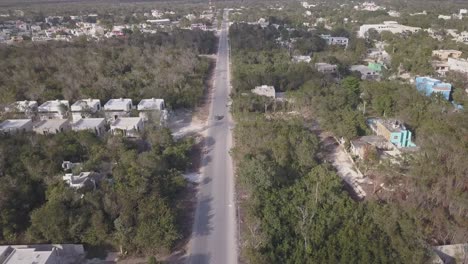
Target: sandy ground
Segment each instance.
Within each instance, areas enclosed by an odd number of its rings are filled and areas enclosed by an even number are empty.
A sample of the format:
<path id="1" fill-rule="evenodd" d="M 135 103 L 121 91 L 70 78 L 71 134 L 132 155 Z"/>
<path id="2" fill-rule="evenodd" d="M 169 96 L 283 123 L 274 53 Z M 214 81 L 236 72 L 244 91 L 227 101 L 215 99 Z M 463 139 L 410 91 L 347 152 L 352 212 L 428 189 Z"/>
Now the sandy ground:
<path id="1" fill-rule="evenodd" d="M 334 138 L 329 135 L 325 133 L 320 133 L 319 135 L 323 148 L 325 151 L 325 159 L 333 165 L 337 171 L 338 175 L 351 187 L 354 193 L 358 199 L 362 199 L 366 197 L 366 193 L 361 185 L 368 184 L 368 179 L 363 176 L 356 168 L 355 170 L 355 165 L 342 145 L 339 145 Z"/>

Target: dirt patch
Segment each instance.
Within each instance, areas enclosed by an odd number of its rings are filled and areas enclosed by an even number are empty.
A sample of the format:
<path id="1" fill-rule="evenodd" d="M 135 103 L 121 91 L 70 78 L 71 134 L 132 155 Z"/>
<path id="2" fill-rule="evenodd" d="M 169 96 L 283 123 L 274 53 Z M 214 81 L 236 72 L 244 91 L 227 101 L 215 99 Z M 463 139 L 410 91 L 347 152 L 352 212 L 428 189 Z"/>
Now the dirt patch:
<path id="1" fill-rule="evenodd" d="M 214 75 L 216 63 L 216 56 L 207 56 L 211 61 L 210 65 L 209 74 L 205 80 L 204 79 L 205 88 L 206 86 L 205 91 L 202 99 L 199 105 L 195 109 L 194 117 L 193 119 L 199 122 L 205 123 L 208 119 L 212 99 L 214 80 Z"/>

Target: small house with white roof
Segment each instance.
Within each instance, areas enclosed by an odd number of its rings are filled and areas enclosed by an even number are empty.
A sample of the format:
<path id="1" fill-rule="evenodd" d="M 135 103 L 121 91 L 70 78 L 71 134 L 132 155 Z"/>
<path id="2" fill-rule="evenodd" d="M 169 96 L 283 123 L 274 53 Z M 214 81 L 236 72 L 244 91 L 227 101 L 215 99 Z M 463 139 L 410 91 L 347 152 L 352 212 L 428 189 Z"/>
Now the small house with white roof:
<path id="1" fill-rule="evenodd" d="M 258 86 L 251 90 L 251 92 L 258 95 L 263 96 L 269 97 L 275 99 L 276 96 L 275 89 L 273 86 L 263 85 L 262 86 Z"/>
<path id="2" fill-rule="evenodd" d="M 69 121 L 66 119 L 49 119 L 47 120 L 42 120 L 34 124 L 33 125 L 33 131 L 37 133 L 38 134 L 46 135 L 51 134 L 55 134 L 63 132 L 70 131 L 71 127 Z"/>
<path id="3" fill-rule="evenodd" d="M 62 177 L 66 184 L 75 189 L 80 189 L 84 187 L 90 186 L 91 187 L 95 187 L 96 182 L 98 174 L 91 172 L 82 172 L 78 175 L 73 175 L 73 173 L 68 173 L 66 174 Z"/>
<path id="4" fill-rule="evenodd" d="M 80 119 L 84 118 L 88 118 L 90 117 L 97 112 L 101 110 L 101 104 L 99 99 L 83 99 L 77 101 L 71 106 L 72 118 L 73 121 L 76 122 Z"/>
<path id="5" fill-rule="evenodd" d="M 127 117 L 129 116 L 133 106 L 132 104 L 132 100 L 128 98 L 120 98 L 118 99 L 110 99 L 103 107 L 105 114 L 107 120 L 116 120 L 120 117 Z"/>
<path id="6" fill-rule="evenodd" d="M 160 121 L 162 121 L 166 120 L 167 116 L 167 112 L 165 109 L 165 104 L 164 99 L 160 99 L 153 98 L 149 99 L 142 99 L 138 105 L 137 106 L 137 110 L 139 111 L 139 115 L 144 121 L 148 121 L 151 115 L 159 112 L 160 116 Z"/>
<path id="7" fill-rule="evenodd" d="M 68 100 L 50 100 L 52 101 L 47 101 L 38 107 L 38 110 L 39 116 L 41 120 L 52 119 L 65 119 L 67 116 L 68 111 L 70 106 Z"/>
<path id="8" fill-rule="evenodd" d="M 110 130 L 113 135 L 121 135 L 125 137 L 139 137 L 144 128 L 144 123 L 142 118 L 138 117 L 118 117 L 112 124 L 111 122 Z"/>
<path id="9" fill-rule="evenodd" d="M 13 113 L 22 115 L 25 117 L 30 118 L 34 117 L 38 109 L 38 105 L 37 101 L 30 101 L 24 100 L 26 101 L 18 101 L 9 105 L 5 107 L 5 112 L 9 113 Z"/>
<path id="10" fill-rule="evenodd" d="M 80 119 L 72 124 L 72 130 L 75 131 L 88 131 L 94 133 L 99 136 L 104 134 L 106 132 L 106 128 L 105 127 L 106 123 L 105 118 L 83 118 L 85 119 Z"/>
<path id="11" fill-rule="evenodd" d="M 4 133 L 5 134 L 14 134 L 24 132 L 28 132 L 32 131 L 33 125 L 31 119 L 9 119 L 0 123 L 0 132 Z"/>

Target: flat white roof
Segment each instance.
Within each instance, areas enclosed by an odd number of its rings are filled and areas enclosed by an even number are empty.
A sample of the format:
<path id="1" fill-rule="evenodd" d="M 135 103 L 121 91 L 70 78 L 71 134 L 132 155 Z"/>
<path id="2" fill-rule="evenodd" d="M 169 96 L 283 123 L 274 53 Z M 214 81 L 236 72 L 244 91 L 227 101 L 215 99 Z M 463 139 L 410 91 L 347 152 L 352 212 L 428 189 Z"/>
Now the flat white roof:
<path id="1" fill-rule="evenodd" d="M 85 119 L 81 119 L 76 122 L 72 124 L 72 129 L 75 130 L 80 130 L 93 129 L 105 123 L 105 118 L 83 118 Z"/>
<path id="2" fill-rule="evenodd" d="M 96 108 L 99 104 L 100 106 L 100 100 L 98 99 L 84 99 L 76 101 L 71 107 L 71 110 L 74 111 L 80 111 L 84 110 L 88 108 Z"/>
<path id="3" fill-rule="evenodd" d="M 15 129 L 21 128 L 28 123 L 32 122 L 31 119 L 9 119 L 0 123 L 0 130 L 4 130 Z"/>
<path id="4" fill-rule="evenodd" d="M 158 99 L 152 98 L 150 99 L 142 99 L 138 105 L 137 108 L 139 110 L 160 110 L 164 108 L 164 99 Z"/>
<path id="5" fill-rule="evenodd" d="M 5 111 L 16 111 L 23 112 L 27 110 L 31 109 L 38 106 L 37 101 L 30 101 L 24 100 L 26 101 L 18 101 L 9 105 L 10 106 L 5 107 Z"/>
<path id="6" fill-rule="evenodd" d="M 47 119 L 49 120 L 44 120 L 34 124 L 34 128 L 37 129 L 45 129 L 43 128 L 52 129 L 58 129 L 64 124 L 69 121 L 66 119 Z"/>
<path id="7" fill-rule="evenodd" d="M 64 105 L 67 107 L 69 107 L 69 101 L 67 100 L 50 100 L 52 101 L 47 101 L 38 107 L 38 111 L 41 112 L 60 112 L 61 110 L 61 106 Z"/>
<path id="8" fill-rule="evenodd" d="M 111 99 L 104 105 L 104 109 L 107 110 L 127 111 L 127 106 L 130 105 L 131 107 L 132 103 L 132 100 L 128 98 L 121 98 L 117 99 Z"/>
<path id="9" fill-rule="evenodd" d="M 11 246 L 0 246 L 0 256 L 4 255 L 10 247 Z"/>
<path id="10" fill-rule="evenodd" d="M 336 67 L 336 65 L 322 62 L 318 62 L 320 63 L 315 63 L 315 66 L 318 67 L 326 67 L 324 66 L 331 67 Z"/>
<path id="11" fill-rule="evenodd" d="M 112 128 L 125 129 L 125 130 L 132 129 L 138 125 L 143 120 L 139 117 L 120 117 L 111 124 L 111 126 Z"/>
<path id="12" fill-rule="evenodd" d="M 46 264 L 53 252 L 54 251 L 36 251 L 36 249 L 32 248 L 19 248 L 21 249 L 16 248 L 9 257 L 4 263 L 5 264 L 31 263 L 38 264 Z"/>

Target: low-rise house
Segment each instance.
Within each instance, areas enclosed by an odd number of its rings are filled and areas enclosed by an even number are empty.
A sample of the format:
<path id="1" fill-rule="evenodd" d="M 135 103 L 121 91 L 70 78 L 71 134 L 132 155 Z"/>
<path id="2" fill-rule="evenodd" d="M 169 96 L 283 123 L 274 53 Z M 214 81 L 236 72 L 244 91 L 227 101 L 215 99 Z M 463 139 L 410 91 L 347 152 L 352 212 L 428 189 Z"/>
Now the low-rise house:
<path id="1" fill-rule="evenodd" d="M 367 159 L 370 152 L 374 150 L 388 150 L 393 148 L 393 145 L 386 140 L 383 136 L 364 136 L 350 141 L 350 149 L 351 153 L 361 159 Z"/>
<path id="2" fill-rule="evenodd" d="M 376 80 L 380 79 L 380 73 L 374 70 L 367 66 L 363 65 L 353 65 L 350 67 L 350 71 L 356 71 L 360 73 L 361 75 L 361 79 L 364 80 Z"/>
<path id="3" fill-rule="evenodd" d="M 145 99 L 141 100 L 139 104 L 137 106 L 137 110 L 139 111 L 139 115 L 144 121 L 148 121 L 151 115 L 156 113 L 160 114 L 160 121 L 163 122 L 167 119 L 167 112 L 165 108 L 165 104 L 164 99 L 160 99 L 152 98 L 150 99 Z"/>
<path id="4" fill-rule="evenodd" d="M 457 50 L 435 50 L 433 51 L 432 52 L 432 56 L 437 57 L 439 60 L 446 61 L 450 58 L 458 58 L 461 56 L 462 52 Z"/>
<path id="5" fill-rule="evenodd" d="M 269 97 L 275 99 L 276 96 L 275 89 L 273 86 L 263 85 L 262 86 L 258 86 L 251 90 L 251 92 L 258 95 L 263 96 Z"/>
<path id="6" fill-rule="evenodd" d="M 336 73 L 337 71 L 337 65 L 330 64 L 326 63 L 315 63 L 315 69 L 320 72 L 325 74 L 329 74 Z"/>
<path id="7" fill-rule="evenodd" d="M 52 119 L 66 119 L 69 108 L 69 101 L 67 100 L 50 100 L 52 101 L 47 101 L 38 107 L 38 112 L 41 120 Z"/>
<path id="8" fill-rule="evenodd" d="M 400 17 L 401 15 L 401 13 L 397 11 L 393 10 L 390 10 L 387 12 L 389 16 L 394 17 Z"/>
<path id="9" fill-rule="evenodd" d="M 449 20 L 453 17 L 450 15 L 440 15 L 439 14 L 438 19 Z"/>
<path id="10" fill-rule="evenodd" d="M 407 130 L 403 123 L 397 120 L 393 119 L 386 119 L 373 118 L 366 120 L 369 126 L 377 135 L 382 136 L 388 141 L 398 148 L 415 147 L 417 146 L 412 142 L 411 138 L 412 134 L 411 131 Z"/>
<path id="11" fill-rule="evenodd" d="M 63 161 L 61 165 L 61 166 L 64 171 L 68 171 L 71 170 L 76 167 L 81 166 L 81 163 L 74 163 L 70 161 Z"/>
<path id="12" fill-rule="evenodd" d="M 62 177 L 66 184 L 75 189 L 80 189 L 86 187 L 95 187 L 96 182 L 100 176 L 96 173 L 92 172 L 82 172 L 78 175 L 73 175 L 73 173 L 68 173 L 66 174 Z"/>
<path id="13" fill-rule="evenodd" d="M 327 35 L 323 34 L 319 36 L 326 41 L 328 45 L 341 45 L 347 47 L 349 42 L 349 39 L 345 37 L 334 37 L 330 35 Z"/>
<path id="14" fill-rule="evenodd" d="M 111 122 L 110 130 L 113 135 L 121 135 L 125 137 L 139 137 L 144 128 L 144 123 L 142 118 L 138 117 L 118 117 L 112 124 Z"/>
<path id="15" fill-rule="evenodd" d="M 44 135 L 61 133 L 63 132 L 70 131 L 71 127 L 69 121 L 65 119 L 49 119 L 47 120 L 42 120 L 34 124 L 33 125 L 33 130 L 35 133 Z"/>
<path id="16" fill-rule="evenodd" d="M 71 105 L 72 119 L 75 122 L 83 118 L 88 118 L 90 117 L 97 112 L 101 110 L 101 104 L 99 99 L 82 99 L 84 100 L 79 100 L 75 102 L 75 103 Z"/>
<path id="17" fill-rule="evenodd" d="M 24 116 L 30 118 L 34 117 L 38 109 L 38 105 L 37 101 L 28 101 L 24 100 L 26 101 L 18 101 L 9 105 L 10 106 L 5 107 L 5 111 L 9 113 L 19 114 Z"/>
<path id="18" fill-rule="evenodd" d="M 105 118 L 83 118 L 85 119 L 80 119 L 72 124 L 72 130 L 75 131 L 88 131 L 94 133 L 99 136 L 104 134 L 106 132 L 106 128 L 105 127 L 106 123 Z"/>
<path id="19" fill-rule="evenodd" d="M 410 32 L 415 33 L 422 29 L 421 28 L 402 25 L 398 24 L 398 22 L 392 21 L 385 21 L 381 24 L 365 24 L 361 26 L 358 32 L 358 37 L 362 38 L 366 37 L 367 32 L 372 29 L 373 29 L 380 33 L 384 31 L 386 31 L 390 32 L 394 34 L 400 34 L 406 32 Z"/>
<path id="20" fill-rule="evenodd" d="M 103 108 L 105 112 L 105 116 L 107 120 L 117 120 L 117 118 L 121 117 L 125 117 L 129 116 L 130 112 L 131 111 L 133 106 L 132 104 L 132 100 L 128 98 L 121 98 L 117 99 L 111 99 L 105 104 Z"/>
<path id="21" fill-rule="evenodd" d="M 83 245 L 79 244 L 37 244 L 33 245 L 8 245 L 0 246 L 0 264 L 24 264 L 28 263 L 41 264 L 55 264 L 59 263 L 66 264 L 73 264 L 84 263 L 85 259 L 85 254 Z"/>
<path id="22" fill-rule="evenodd" d="M 161 25 L 167 25 L 171 23 L 170 19 L 150 19 L 152 20 L 148 20 L 145 22 L 152 24 L 159 25 L 163 26 Z"/>
<path id="23" fill-rule="evenodd" d="M 443 61 L 432 61 L 431 64 L 435 71 L 441 76 L 445 76 L 446 74 L 449 70 L 449 66 L 447 62 Z"/>
<path id="24" fill-rule="evenodd" d="M 33 127 L 33 125 L 31 119 L 9 119 L 0 123 L 0 132 L 4 133 L 5 134 L 12 134 L 28 132 L 32 131 Z"/>
<path id="25" fill-rule="evenodd" d="M 205 31 L 207 30 L 207 26 L 205 24 L 201 23 L 196 23 L 198 24 L 191 24 L 190 29 L 193 30 L 199 29 L 200 30 Z"/>
<path id="26" fill-rule="evenodd" d="M 419 92 L 423 93 L 427 96 L 429 96 L 433 94 L 434 93 L 440 93 L 447 100 L 449 100 L 451 91 L 453 86 L 449 83 L 445 83 L 437 79 L 436 79 L 429 77 L 416 77 L 415 84 L 416 82 L 416 87 Z"/>
<path id="27" fill-rule="evenodd" d="M 296 63 L 304 62 L 305 63 L 309 63 L 311 62 L 311 58 L 310 56 L 300 55 L 298 56 L 293 56 L 293 57 L 292 61 Z"/>
<path id="28" fill-rule="evenodd" d="M 457 34 L 454 40 L 458 42 L 459 42 L 463 43 L 468 44 L 468 32 L 466 31 L 464 31 L 459 34 Z"/>
<path id="29" fill-rule="evenodd" d="M 448 58 L 448 62 L 447 62 L 449 69 L 450 70 L 468 74 L 468 61 L 467 59 L 455 58 Z"/>

